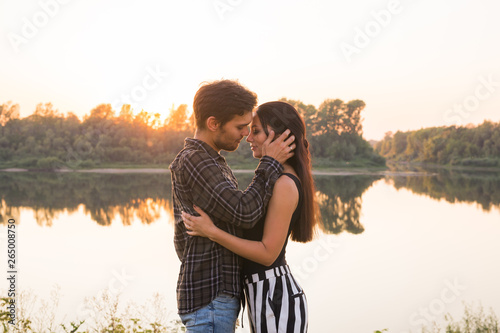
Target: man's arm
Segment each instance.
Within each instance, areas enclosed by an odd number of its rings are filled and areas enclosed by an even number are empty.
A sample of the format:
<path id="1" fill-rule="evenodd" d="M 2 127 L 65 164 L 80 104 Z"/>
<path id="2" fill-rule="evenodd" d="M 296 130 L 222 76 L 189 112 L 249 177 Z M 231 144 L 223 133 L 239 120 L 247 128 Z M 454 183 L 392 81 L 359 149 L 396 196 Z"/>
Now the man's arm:
<path id="1" fill-rule="evenodd" d="M 293 156 L 294 142 L 294 135 L 288 137 L 291 130 L 287 130 L 274 141 L 274 131 L 271 131 L 263 146 L 264 155 L 261 159 L 252 182 L 244 192 L 239 191 L 223 174 L 213 159 L 206 153 L 197 151 L 185 159 L 183 168 L 184 182 L 192 195 L 193 203 L 201 208 L 217 220 L 232 224 L 242 228 L 252 228 L 255 224 L 265 213 L 267 205 L 272 194 L 274 184 L 284 170 L 282 164 L 289 158 Z"/>
<path id="2" fill-rule="evenodd" d="M 294 180 L 288 177 L 280 177 L 280 179 L 276 182 L 266 215 L 264 226 L 263 235 L 261 240 L 249 240 L 237 237 L 215 226 L 212 221 L 206 213 L 196 207 L 194 208 L 201 217 L 195 217 L 183 212 L 183 220 L 187 230 L 187 234 L 194 236 L 208 237 L 211 240 L 223 246 L 232 252 L 242 257 L 261 264 L 265 266 L 270 266 L 275 262 L 282 250 L 288 236 L 288 232 L 293 214 L 297 206 L 299 198 L 299 192 Z"/>
<path id="3" fill-rule="evenodd" d="M 183 177 L 192 194 L 193 203 L 201 208 L 216 220 L 232 224 L 242 228 L 252 228 L 255 224 L 265 213 L 267 205 L 272 194 L 274 184 L 283 171 L 283 166 L 276 160 L 268 156 L 262 158 L 256 170 L 252 182 L 245 191 L 238 190 L 226 177 L 208 154 L 198 151 L 184 161 Z"/>

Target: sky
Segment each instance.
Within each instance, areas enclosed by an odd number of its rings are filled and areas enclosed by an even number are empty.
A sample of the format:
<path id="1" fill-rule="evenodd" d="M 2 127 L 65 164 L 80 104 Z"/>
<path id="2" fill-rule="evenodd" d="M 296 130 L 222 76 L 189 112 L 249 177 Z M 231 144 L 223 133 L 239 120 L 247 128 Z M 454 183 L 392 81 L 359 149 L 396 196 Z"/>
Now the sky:
<path id="1" fill-rule="evenodd" d="M 139 1 L 125 0 L 0 0 L 0 104 L 10 101 L 20 105 L 21 118 L 30 115 L 38 104 L 51 102 L 61 113 L 73 112 L 81 118 L 99 104 L 110 103 L 118 114 L 122 104 L 131 104 L 136 113 L 145 110 L 166 117 L 173 105 L 188 104 L 191 111 L 194 95 L 202 82 L 223 79 L 235 79 L 257 93 L 260 103 L 286 97 L 319 107 L 324 100 L 338 98 L 347 102 L 354 99 L 365 100 L 363 130 L 365 139 L 381 140 L 386 132 L 416 130 L 422 127 L 479 124 L 485 120 L 500 121 L 500 0 L 341 0 L 277 1 L 247 0 L 143 0 Z"/>

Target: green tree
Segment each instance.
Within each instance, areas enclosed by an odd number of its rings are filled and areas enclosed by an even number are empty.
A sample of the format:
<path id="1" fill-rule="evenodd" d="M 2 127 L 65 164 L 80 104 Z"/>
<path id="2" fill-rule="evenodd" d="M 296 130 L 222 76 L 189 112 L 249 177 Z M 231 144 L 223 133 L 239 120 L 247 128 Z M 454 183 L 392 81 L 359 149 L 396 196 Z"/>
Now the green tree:
<path id="1" fill-rule="evenodd" d="M 455 126 L 426 128 L 414 131 L 398 132 L 392 136 L 387 136 L 380 142 L 376 146 L 376 151 L 383 156 L 395 161 L 403 161 L 448 164 L 454 165 L 458 164 L 480 166 L 500 166 L 500 123 L 494 123 L 490 121 L 486 121 L 477 126 L 470 125 L 457 127 Z"/>
<path id="2" fill-rule="evenodd" d="M 351 134 L 355 134 L 362 135 L 362 122 L 361 113 L 364 109 L 366 105 L 364 101 L 357 99 L 359 100 L 353 100 L 347 103 L 344 109 L 343 108 L 344 112 L 342 120 L 342 131 Z"/>

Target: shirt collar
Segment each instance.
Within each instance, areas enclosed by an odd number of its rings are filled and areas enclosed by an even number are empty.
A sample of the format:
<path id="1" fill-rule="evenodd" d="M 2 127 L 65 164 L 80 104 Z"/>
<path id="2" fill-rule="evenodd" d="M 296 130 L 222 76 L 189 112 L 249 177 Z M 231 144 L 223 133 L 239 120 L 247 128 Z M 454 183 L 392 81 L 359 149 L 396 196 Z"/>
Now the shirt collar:
<path id="1" fill-rule="evenodd" d="M 205 142 L 201 140 L 193 138 L 186 138 L 185 141 L 185 148 L 189 148 L 203 150 L 211 156 L 212 158 L 225 160 L 223 156 L 222 156 L 208 144 Z"/>

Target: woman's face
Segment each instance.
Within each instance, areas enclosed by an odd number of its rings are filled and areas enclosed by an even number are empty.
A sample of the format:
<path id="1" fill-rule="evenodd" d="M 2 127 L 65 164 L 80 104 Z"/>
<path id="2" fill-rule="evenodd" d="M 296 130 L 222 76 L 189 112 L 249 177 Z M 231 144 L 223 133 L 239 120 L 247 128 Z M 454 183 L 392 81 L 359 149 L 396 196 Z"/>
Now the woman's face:
<path id="1" fill-rule="evenodd" d="M 254 158 L 262 158 L 262 144 L 266 141 L 267 137 L 266 133 L 263 130 L 260 120 L 256 114 L 254 114 L 253 119 L 251 124 L 250 133 L 246 140 L 246 141 L 250 143 Z"/>

